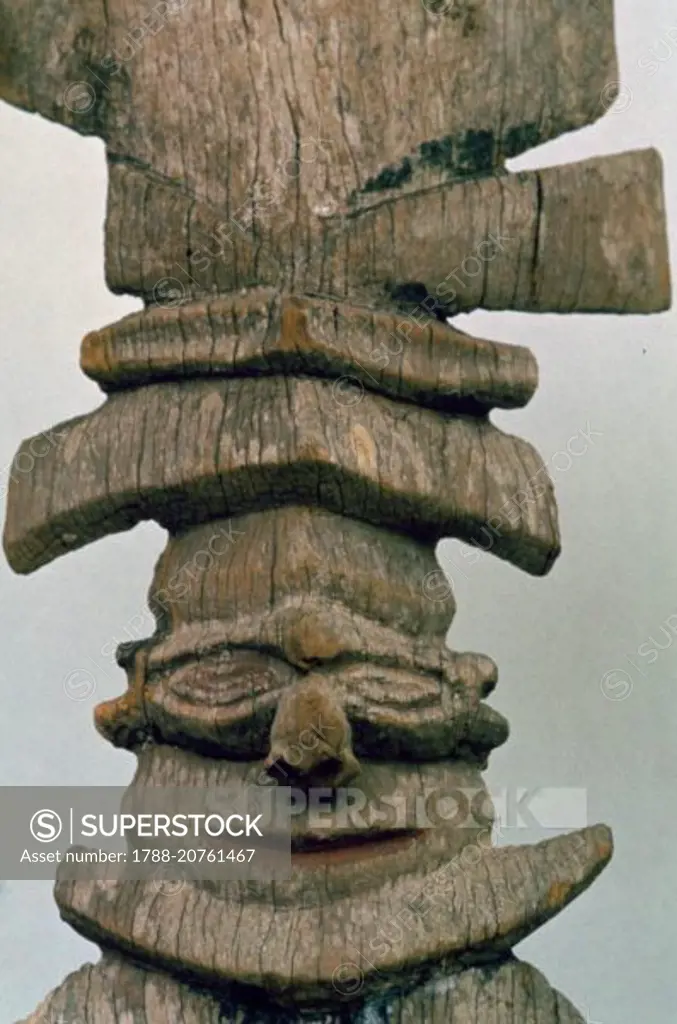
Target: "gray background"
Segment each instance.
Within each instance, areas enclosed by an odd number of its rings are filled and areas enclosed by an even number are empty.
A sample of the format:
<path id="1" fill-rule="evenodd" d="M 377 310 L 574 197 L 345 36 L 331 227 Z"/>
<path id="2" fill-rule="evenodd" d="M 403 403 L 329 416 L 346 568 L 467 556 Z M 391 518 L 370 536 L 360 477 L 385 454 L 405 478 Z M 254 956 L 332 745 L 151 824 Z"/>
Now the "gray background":
<path id="1" fill-rule="evenodd" d="M 459 608 L 449 639 L 454 648 L 484 651 L 497 659 L 502 676 L 491 702 L 511 720 L 511 740 L 493 756 L 488 778 L 491 787 L 586 787 L 591 819 L 613 825 L 617 849 L 611 865 L 588 893 L 517 949 L 573 1000 L 592 1024 L 663 1024 L 676 1018 L 674 855 L 677 839 L 674 811 L 676 638 L 667 620 L 677 613 L 677 560 L 672 533 L 677 513 L 675 439 L 677 424 L 677 312 L 651 317 L 565 317 L 478 313 L 462 320 L 480 336 L 530 345 L 541 364 L 541 387 L 527 410 L 494 415 L 496 424 L 535 443 L 547 463 L 589 424 L 600 436 L 569 466 L 561 455 L 551 464 L 560 506 L 564 553 L 547 579 L 533 579 L 488 555 L 473 564 L 460 557 L 457 542 L 443 541 L 439 558 L 452 577 Z M 22 438 L 99 405 L 100 393 L 77 369 L 81 335 L 138 307 L 136 300 L 111 296 L 104 287 L 102 241 L 105 194 L 104 145 L 3 105 L 0 109 L 0 225 L 0 323 L 2 327 L 0 402 L 0 483 Z M 94 702 L 121 693 L 124 676 L 101 650 L 151 630 L 144 600 L 164 533 L 150 523 L 67 556 L 28 578 L 17 577 L 0 561 L 0 598 L 4 646 L 1 666 L 0 778 L 4 784 L 126 784 L 135 759 L 106 745 L 91 725 Z M 677 14 L 672 0 L 617 0 L 617 31 L 624 88 L 622 99 L 601 123 L 540 148 L 513 163 L 513 169 L 544 166 L 656 144 L 664 155 L 673 265 L 677 227 Z M 59 921 L 48 883 L 12 883 L 0 887 L 0 1023 L 28 1013 L 65 974 L 98 952 Z M 530 841 L 543 835 L 514 829 L 504 833 L 508 842 Z"/>

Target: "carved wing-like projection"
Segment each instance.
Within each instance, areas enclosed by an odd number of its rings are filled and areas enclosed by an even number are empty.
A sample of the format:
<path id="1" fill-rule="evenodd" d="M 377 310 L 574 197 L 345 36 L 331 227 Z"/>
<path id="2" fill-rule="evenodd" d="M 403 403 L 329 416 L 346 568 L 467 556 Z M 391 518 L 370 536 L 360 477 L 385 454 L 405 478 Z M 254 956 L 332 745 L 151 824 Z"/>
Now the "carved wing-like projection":
<path id="1" fill-rule="evenodd" d="M 129 874 L 109 885 L 61 877 L 55 892 L 63 918 L 107 951 L 102 961 L 69 977 L 28 1020 L 42 1024 L 74 1011 L 88 1021 L 268 1022 L 308 1020 L 442 1024 L 583 1024 L 576 1010 L 510 950 L 589 885 L 611 856 L 611 837 L 603 826 L 528 847 L 490 849 L 493 808 L 480 774 L 491 750 L 507 739 L 507 722 L 485 702 L 497 680 L 491 658 L 448 650 L 444 641 L 456 604 L 433 554 L 440 537 L 457 536 L 536 575 L 547 572 L 560 550 L 553 486 L 535 449 L 491 424 L 491 409 L 524 406 L 537 388 L 538 368 L 529 350 L 469 336 L 443 322 L 447 313 L 478 308 L 540 312 L 652 313 L 669 307 L 670 285 L 660 157 L 652 149 L 512 174 L 505 161 L 604 115 L 619 88 L 610 0 L 162 0 L 147 10 L 131 0 L 0 0 L 0 97 L 105 142 L 109 175 L 104 261 L 110 288 L 143 298 L 144 309 L 83 339 L 81 364 L 106 396 L 100 408 L 24 442 L 12 466 L 4 544 L 11 567 L 25 573 L 100 537 L 152 518 L 170 531 L 148 598 L 158 626 L 152 637 L 118 648 L 129 690 L 95 711 L 99 732 L 140 759 L 130 795 L 145 785 L 257 784 L 286 769 L 308 800 L 322 777 L 333 804 L 322 825 L 304 804 L 293 822 L 291 876 L 283 881 L 186 883 L 172 900 Z M 327 772 L 331 743 L 304 758 L 301 748 L 318 727 L 318 709 L 341 724 L 340 763 L 361 771 L 349 792 L 358 816 L 340 817 L 340 777 Z M 270 735 L 284 739 L 284 763 L 275 765 Z"/>

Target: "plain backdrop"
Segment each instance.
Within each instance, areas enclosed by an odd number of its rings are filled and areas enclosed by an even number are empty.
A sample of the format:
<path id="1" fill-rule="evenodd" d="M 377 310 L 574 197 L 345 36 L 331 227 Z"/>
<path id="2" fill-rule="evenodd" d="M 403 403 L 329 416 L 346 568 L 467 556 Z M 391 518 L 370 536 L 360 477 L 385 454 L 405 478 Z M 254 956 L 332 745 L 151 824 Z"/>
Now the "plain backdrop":
<path id="1" fill-rule="evenodd" d="M 492 758 L 487 780 L 494 789 L 578 788 L 586 790 L 589 820 L 610 823 L 616 838 L 615 859 L 590 890 L 518 948 L 518 955 L 539 966 L 593 1024 L 665 1024 L 677 1018 L 675 883 L 676 672 L 677 555 L 674 536 L 677 519 L 677 312 L 650 317 L 548 316 L 478 313 L 462 320 L 477 335 L 531 346 L 539 361 L 542 385 L 526 410 L 493 415 L 497 425 L 534 443 L 551 467 L 560 506 L 564 551 L 549 577 L 535 580 L 489 555 L 467 560 L 454 540 L 440 544 L 439 560 L 452 579 L 459 609 L 448 639 L 455 649 L 487 652 L 500 664 L 500 683 L 491 700 L 511 722 L 511 739 Z M 106 182 L 103 145 L 0 103 L 0 326 L 0 467 L 8 468 L 22 438 L 97 406 L 102 396 L 77 368 L 82 335 L 140 306 L 136 300 L 111 296 L 104 285 L 102 236 Z M 129 623 L 142 613 L 154 563 L 164 544 L 164 532 L 151 523 L 59 559 L 31 577 L 18 577 L 0 560 L 0 605 L 2 612 L 0 779 L 1 784 L 126 784 L 132 776 L 134 758 L 107 745 L 92 728 L 93 705 L 122 691 L 125 677 L 101 651 L 129 637 Z M 541 167 L 654 144 L 664 156 L 673 261 L 677 228 L 677 13 L 672 0 L 617 0 L 617 31 L 623 86 L 620 101 L 600 123 L 531 152 L 511 165 L 513 169 Z M 26 1015 L 71 970 L 99 952 L 59 920 L 49 884 L 0 882 L 0 1023 Z M 570 464 L 560 454 L 571 438 L 592 427 L 594 442 Z M 89 700 L 70 700 L 64 681 L 76 679 L 75 695 L 82 677 L 97 687 Z M 506 828 L 506 842 L 529 842 L 547 833 Z"/>

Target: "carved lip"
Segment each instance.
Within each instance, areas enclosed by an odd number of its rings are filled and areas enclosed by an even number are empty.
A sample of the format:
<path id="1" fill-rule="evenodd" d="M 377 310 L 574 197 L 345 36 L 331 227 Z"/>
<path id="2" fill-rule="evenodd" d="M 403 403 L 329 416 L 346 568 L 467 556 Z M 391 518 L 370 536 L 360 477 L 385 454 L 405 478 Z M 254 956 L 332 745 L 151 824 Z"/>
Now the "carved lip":
<path id="1" fill-rule="evenodd" d="M 357 819 L 351 820 L 345 813 L 345 806 L 337 801 L 335 807 L 322 812 L 321 817 L 316 815 L 313 808 L 305 809 L 297 818 L 283 819 L 283 829 L 290 825 L 292 852 L 302 852 L 308 850 L 327 849 L 342 845 L 356 845 L 382 841 L 390 837 L 421 836 L 441 829 L 448 833 L 468 834 L 493 827 L 494 814 L 490 796 L 483 784 L 479 783 L 465 789 L 459 786 L 456 795 L 451 785 L 442 783 L 438 791 L 430 790 L 423 794 L 417 793 L 395 792 L 397 805 L 394 809 L 378 792 L 362 790 L 356 787 L 354 791 L 367 797 Z M 352 790 L 336 790 L 339 797 L 346 793 L 349 797 Z M 470 798 L 464 806 L 462 801 L 466 792 Z M 276 831 L 274 823 L 269 830 L 271 834 Z"/>
<path id="2" fill-rule="evenodd" d="M 378 857 L 389 857 L 400 852 L 408 851 L 421 840 L 427 830 L 423 829 L 402 829 L 367 835 L 363 834 L 320 840 L 309 839 L 301 844 L 293 844 L 291 861 L 293 868 L 308 869 L 327 867 L 347 862 L 356 863 Z"/>
<path id="3" fill-rule="evenodd" d="M 408 823 L 395 828 L 384 823 L 372 829 L 320 835 L 308 832 L 292 837 L 291 877 L 274 881 L 274 898 L 278 906 L 292 907 L 300 902 L 328 900 L 332 902 L 360 894 L 367 896 L 377 894 L 390 879 L 402 879 L 434 871 L 452 857 L 460 855 L 465 847 L 488 845 L 491 837 L 491 825 L 461 828 L 444 825 L 418 828 Z M 258 899 L 266 903 L 273 898 L 270 884 L 262 883 Z"/>
<path id="4" fill-rule="evenodd" d="M 351 860 L 346 864 L 344 892 L 329 894 L 323 871 L 318 872 L 317 902 L 310 881 L 298 888 L 293 903 L 281 914 L 277 886 L 272 899 L 244 899 L 239 887 L 231 896 L 214 886 L 184 886 L 170 901 L 158 899 L 157 888 L 150 883 L 114 882 L 103 891 L 94 879 L 71 882 L 57 876 L 55 895 L 62 915 L 84 936 L 106 946 L 120 948 L 144 962 L 171 970 L 180 963 L 182 972 L 214 987 L 235 981 L 264 990 L 267 998 L 283 999 L 293 985 L 295 1002 L 309 1005 L 336 999 L 336 980 L 345 964 L 359 963 L 364 983 L 361 996 L 382 986 L 389 978 L 400 981 L 424 965 L 467 963 L 504 953 L 556 914 L 593 881 L 611 857 L 612 843 L 608 829 L 601 825 L 568 835 L 558 836 L 535 846 L 491 848 L 479 843 L 458 854 L 449 851 L 439 868 L 418 864 L 410 876 L 382 871 L 387 858 L 377 858 L 373 875 L 375 900 L 366 899 L 358 884 L 362 876 L 371 874 L 371 861 L 356 871 Z M 290 935 L 307 934 L 309 955 L 300 959 Z M 215 940 L 204 945 L 204 920 L 213 921 Z M 265 967 L 260 953 L 265 942 Z M 413 843 L 418 858 L 419 839 Z"/>

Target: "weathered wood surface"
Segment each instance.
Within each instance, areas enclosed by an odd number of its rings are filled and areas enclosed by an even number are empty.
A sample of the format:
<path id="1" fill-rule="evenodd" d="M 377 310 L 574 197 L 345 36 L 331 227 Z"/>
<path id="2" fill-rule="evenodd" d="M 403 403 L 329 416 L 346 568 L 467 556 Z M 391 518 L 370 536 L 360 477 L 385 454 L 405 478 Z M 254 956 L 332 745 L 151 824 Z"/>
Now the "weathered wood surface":
<path id="1" fill-rule="evenodd" d="M 186 883 L 169 898 L 159 895 L 157 884 L 131 881 L 57 881 L 56 898 L 62 915 L 77 931 L 105 947 L 111 945 L 141 960 L 216 987 L 233 981 L 264 990 L 273 1000 L 294 1005 L 320 1005 L 336 999 L 335 978 L 342 965 L 358 958 L 364 974 L 364 993 L 381 990 L 397 980 L 400 984 L 420 978 L 421 965 L 465 966 L 502 954 L 556 914 L 593 881 L 612 855 L 609 829 L 599 826 L 532 846 L 489 848 L 489 831 L 478 826 L 466 828 L 436 826 L 388 854 L 383 844 L 374 843 L 372 855 L 358 860 L 297 852 L 290 879 L 258 884 L 258 897 L 231 883 Z M 182 778 L 214 785 L 231 782 L 238 771 L 243 780 L 255 780 L 258 766 L 208 760 L 155 748 L 140 756 L 136 783 Z M 470 771 L 458 765 L 459 779 Z"/>
<path id="2" fill-rule="evenodd" d="M 489 846 L 494 817 L 493 805 L 479 767 L 464 760 L 432 760 L 418 764 L 406 760 L 386 762 L 362 759 L 360 777 L 337 792 L 335 801 L 321 801 L 322 792 L 327 797 L 332 787 L 306 787 L 302 778 L 289 778 L 278 783 L 292 788 L 293 808 L 290 821 L 292 869 L 290 877 L 233 883 L 226 875 L 220 880 L 201 880 L 188 869 L 180 877 L 196 878 L 197 887 L 208 891 L 219 900 L 288 911 L 322 907 L 370 895 L 387 885 L 389 875 L 425 879 L 430 872 L 447 864 L 467 846 Z M 158 785 L 176 791 L 197 786 L 231 795 L 257 785 L 270 791 L 278 785 L 265 771 L 262 760 L 224 760 L 153 743 L 138 751 L 135 778 L 125 796 L 126 808 L 134 802 L 134 794 Z M 355 840 L 345 857 L 347 839 Z"/>
<path id="3" fill-rule="evenodd" d="M 404 757 L 426 760 L 457 755 L 485 760 L 489 751 L 507 739 L 507 722 L 482 701 L 496 685 L 497 668 L 487 656 L 449 651 L 444 638 L 456 608 L 451 589 L 437 565 L 433 549 L 410 538 L 317 509 L 293 507 L 204 524 L 171 539 L 156 568 L 148 599 L 159 626 L 152 640 L 120 647 L 119 658 L 129 675 L 129 690 L 121 697 L 98 706 L 96 727 L 115 744 L 135 748 L 150 737 L 223 755 L 253 758 L 267 753 L 270 727 L 280 695 L 313 672 L 328 683 L 354 728 L 358 752 L 379 758 Z"/>
<path id="4" fill-rule="evenodd" d="M 649 313 L 669 308 L 671 294 L 660 157 L 653 149 L 591 159 L 580 163 L 511 175 L 483 175 L 468 181 L 451 181 L 418 191 L 372 196 L 358 209 L 346 208 L 322 219 L 321 227 L 309 235 L 303 231 L 297 248 L 291 248 L 296 235 L 275 235 L 265 222 L 253 233 L 230 222 L 219 209 L 199 201 L 179 200 L 172 185 L 152 180 L 135 166 L 111 166 L 111 188 L 122 195 L 108 219 L 107 280 L 113 290 L 139 294 L 148 304 L 175 305 L 202 294 L 264 284 L 310 293 L 321 292 L 384 309 L 391 283 L 421 282 L 433 298 L 467 311 L 476 308 L 546 312 L 596 312 Z M 143 222 L 131 236 L 128 210 L 143 209 Z"/>
<path id="5" fill-rule="evenodd" d="M 471 182 L 442 186 L 400 199 L 392 196 L 351 218 L 338 239 L 330 287 L 346 294 L 363 293 L 375 301 L 385 278 L 422 281 L 432 296 L 457 300 L 461 308 L 509 309 L 542 312 L 601 312 L 650 313 L 670 306 L 669 262 L 660 156 L 652 149 L 507 176 L 491 176 Z M 493 238 L 501 241 L 488 251 L 485 242 Z"/>
<path id="6" fill-rule="evenodd" d="M 149 603 L 163 635 L 194 623 L 204 630 L 222 623 L 234 631 L 237 621 L 263 621 L 286 603 L 306 604 L 311 609 L 318 601 L 342 605 L 355 615 L 420 640 L 419 646 L 424 653 L 427 641 L 443 640 L 455 615 L 456 605 L 451 585 L 441 573 L 432 544 L 421 542 L 410 536 L 327 511 L 319 507 L 285 506 L 263 512 L 206 523 L 171 536 L 156 565 L 149 591 Z M 285 639 L 281 630 L 274 647 L 286 652 L 287 660 L 302 667 L 312 654 L 303 647 L 303 637 Z M 239 635 L 250 647 L 272 642 L 273 631 L 248 633 L 243 625 Z M 341 651 L 357 650 L 348 630 L 341 640 Z M 199 648 L 205 652 L 208 647 L 206 634 Z"/>
<path id="7" fill-rule="evenodd" d="M 449 535 L 475 542 L 533 574 L 545 574 L 560 550 L 553 488 L 541 459 L 527 442 L 503 433 L 483 418 L 446 416 L 356 389 L 356 403 L 347 402 L 348 388 L 339 402 L 331 383 L 317 379 L 270 377 L 160 384 L 113 394 L 100 409 L 54 429 L 61 441 L 32 463 L 32 472 L 13 474 L 4 537 L 6 557 L 16 571 L 29 572 L 68 551 L 150 517 L 171 528 L 218 517 L 287 504 L 316 504 L 341 514 L 408 531 L 415 536 L 434 540 Z M 42 441 L 41 436 L 24 442 L 14 463 L 19 466 Z"/>
<path id="8" fill-rule="evenodd" d="M 152 381 L 222 375 L 227 377 L 291 374 L 326 377 L 363 386 L 386 395 L 449 411 L 485 412 L 493 407 L 512 408 L 527 404 L 539 381 L 536 361 L 529 349 L 474 338 L 434 319 L 434 302 L 398 316 L 333 302 L 278 293 L 268 288 L 245 294 L 168 307 L 154 306 L 84 337 L 80 367 L 107 392 Z"/>
<path id="9" fill-rule="evenodd" d="M 360 999 L 361 979 L 359 967 L 348 964 L 342 976 L 337 977 L 337 1002 L 342 995 L 347 1004 L 310 1018 L 262 1001 L 253 1007 L 229 989 L 218 994 L 179 982 L 169 975 L 148 970 L 108 952 L 97 965 L 87 964 L 69 976 L 59 988 L 49 995 L 31 1016 L 16 1024 L 51 1024 L 62 1015 L 78 1020 L 77 1013 L 95 1024 L 144 1024 L 163 1021 L 169 1024 L 294 1024 L 381 1024 L 474 1024 L 478 1021 L 490 1021 L 494 1024 L 585 1024 L 584 1019 L 562 995 L 550 987 L 542 974 L 532 967 L 511 957 L 432 980 L 408 992 L 399 992 L 366 1001 Z"/>
<path id="10" fill-rule="evenodd" d="M 613 1 L 568 0 L 567 5 L 540 0 L 509 10 L 485 0 L 455 5 L 408 3 L 394 14 L 390 0 L 375 3 L 250 0 L 245 9 L 235 2 L 210 7 L 174 0 L 153 14 L 129 0 L 56 0 L 39 4 L 26 0 L 2 0 L 2 97 L 82 132 L 102 136 L 114 156 L 131 160 L 222 207 L 242 202 L 254 182 L 275 182 L 295 140 L 304 148 L 299 186 L 290 180 L 286 188 L 306 207 L 326 194 L 377 189 L 379 175 L 408 156 L 421 173 L 466 175 L 500 167 L 504 160 L 568 130 L 593 122 L 605 112 L 599 97 L 605 86 L 619 80 L 613 39 Z M 69 84 L 89 85 L 91 91 L 67 92 Z M 448 138 L 446 150 L 434 147 Z"/>
<path id="11" fill-rule="evenodd" d="M 652 150 L 595 158 L 576 165 L 511 174 L 505 160 L 603 115 L 617 83 L 611 0 L 535 0 L 517 5 L 486 0 L 321 0 L 228 0 L 210 5 L 164 0 L 149 12 L 126 0 L 0 0 L 0 97 L 105 141 L 110 176 L 105 242 L 107 280 L 113 290 L 142 296 L 147 309 L 84 339 L 81 366 L 110 394 L 102 408 L 24 443 L 12 467 L 4 545 L 12 567 L 25 573 L 100 536 L 152 517 L 171 530 L 149 597 L 157 632 L 118 652 L 129 679 L 128 693 L 97 708 L 96 725 L 111 741 L 135 749 L 139 763 L 134 784 L 260 783 L 270 743 L 292 744 L 322 694 L 342 732 L 342 761 L 360 772 L 355 785 L 373 819 L 317 823 L 304 811 L 294 817 L 292 877 L 249 886 L 192 881 L 170 896 L 143 882 L 58 881 L 55 895 L 64 918 L 112 954 L 69 979 L 30 1019 L 41 1024 L 54 1012 L 84 1013 L 90 1024 L 129 1024 L 299 1021 L 300 1008 L 326 1007 L 326 1021 L 401 1024 L 582 1024 L 580 1015 L 509 950 L 586 888 L 611 857 L 611 834 L 602 826 L 531 847 L 490 849 L 491 805 L 479 770 L 508 727 L 484 701 L 497 680 L 490 658 L 447 651 L 443 637 L 456 605 L 434 559 L 434 542 L 449 534 L 478 545 L 534 574 L 547 572 L 559 550 L 556 508 L 544 465 L 529 445 L 494 428 L 486 414 L 528 402 L 536 383 L 536 361 L 523 350 L 470 338 L 431 319 L 468 308 L 645 313 L 667 308 L 670 290 L 660 157 Z M 437 799 L 472 792 L 473 818 L 419 822 L 431 792 Z M 403 821 L 382 814 L 388 797 L 404 798 Z M 357 958 L 360 990 L 344 986 Z M 307 762 L 299 782 L 309 785 L 318 764 Z"/>
<path id="12" fill-rule="evenodd" d="M 186 297 L 266 284 L 303 292 L 324 292 L 383 304 L 389 282 L 422 281 L 432 294 L 444 281 L 464 308 L 647 312 L 667 307 L 669 291 L 660 166 L 656 153 L 625 154 L 538 173 L 504 176 L 504 160 L 605 114 L 618 78 L 613 38 L 612 2 L 534 0 L 516 10 L 480 0 L 462 5 L 408 2 L 394 14 L 389 0 L 374 4 L 255 1 L 206 7 L 173 0 L 146 17 L 128 0 L 45 3 L 38 21 L 28 0 L 0 6 L 4 68 L 0 89 L 6 99 L 106 140 L 111 173 L 105 259 L 110 287 L 158 302 L 168 287 Z M 486 261 L 482 248 L 494 236 L 510 238 L 511 248 Z"/>
<path id="13" fill-rule="evenodd" d="M 251 652 L 225 649 L 220 656 L 207 657 L 148 678 L 136 668 L 126 694 L 96 707 L 96 724 L 100 732 L 115 745 L 134 749 L 151 739 L 223 756 L 256 757 L 267 753 L 271 727 L 280 698 L 293 685 L 310 676 L 291 670 L 287 663 Z M 503 716 L 479 700 L 478 693 L 459 682 L 455 685 L 437 677 L 381 665 L 371 658 L 364 663 L 315 674 L 330 687 L 353 727 L 355 752 L 385 759 L 404 757 L 413 760 L 458 757 L 485 762 L 489 752 L 506 741 L 509 727 Z M 298 722 L 298 732 L 302 733 L 306 723 Z"/>
<path id="14" fill-rule="evenodd" d="M 286 157 L 286 143 L 302 126 L 310 138 L 314 128 L 330 140 L 335 184 L 359 185 L 401 156 L 414 155 L 425 141 L 483 129 L 489 136 L 479 154 L 468 140 L 459 150 L 456 166 L 460 172 L 497 165 L 534 145 L 600 118 L 600 90 L 618 77 L 610 0 L 571 0 L 565 5 L 540 0 L 505 12 L 488 0 L 456 5 L 408 4 L 394 15 L 388 0 L 365 6 L 352 1 L 322 3 L 252 0 L 244 11 L 238 3 L 224 3 L 213 10 L 175 0 L 150 19 L 130 0 L 51 1 L 37 6 L 29 0 L 2 0 L 3 97 L 85 133 L 100 134 L 117 154 L 124 153 L 170 177 L 210 183 L 210 200 L 224 200 L 238 176 L 251 174 L 257 151 L 262 177 L 274 157 Z M 67 84 L 84 80 L 93 86 L 97 101 L 93 109 L 61 92 Z M 106 73 L 102 84 L 94 77 L 98 66 Z M 166 55 L 177 53 L 183 58 L 169 63 Z M 214 123 L 204 122 L 207 107 Z"/>

